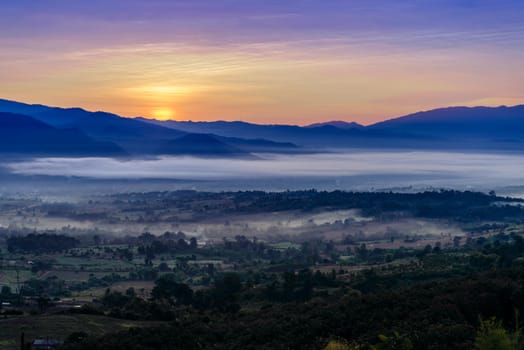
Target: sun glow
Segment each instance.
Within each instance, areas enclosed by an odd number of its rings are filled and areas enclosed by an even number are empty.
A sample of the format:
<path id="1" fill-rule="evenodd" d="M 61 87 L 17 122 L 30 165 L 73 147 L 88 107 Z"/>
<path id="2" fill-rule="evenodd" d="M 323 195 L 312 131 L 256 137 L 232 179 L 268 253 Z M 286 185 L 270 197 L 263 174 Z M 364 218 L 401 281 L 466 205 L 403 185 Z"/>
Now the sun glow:
<path id="1" fill-rule="evenodd" d="M 164 121 L 167 120 L 171 120 L 175 118 L 176 113 L 173 109 L 169 108 L 157 108 L 152 111 L 152 117 L 155 119 Z"/>

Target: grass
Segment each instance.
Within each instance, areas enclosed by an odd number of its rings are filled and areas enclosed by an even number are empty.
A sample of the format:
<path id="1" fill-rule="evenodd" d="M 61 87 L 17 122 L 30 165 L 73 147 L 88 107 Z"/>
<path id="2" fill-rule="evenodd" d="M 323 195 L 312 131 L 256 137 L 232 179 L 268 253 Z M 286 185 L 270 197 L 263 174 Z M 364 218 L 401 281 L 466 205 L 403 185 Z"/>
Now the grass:
<path id="1" fill-rule="evenodd" d="M 285 250 L 290 248 L 299 250 L 301 247 L 301 245 L 299 244 L 288 242 L 278 242 L 280 243 L 271 244 L 271 247 L 275 249 L 281 250 Z"/>
<path id="2" fill-rule="evenodd" d="M 131 287 L 135 289 L 135 293 L 140 296 L 146 298 L 150 296 L 150 293 L 154 286 L 155 285 L 153 281 L 124 281 L 115 283 L 109 287 L 93 288 L 86 290 L 73 293 L 72 297 L 77 300 L 81 300 L 90 301 L 94 298 L 99 298 L 103 296 L 105 292 L 108 288 L 113 291 L 124 293 Z"/>
<path id="3" fill-rule="evenodd" d="M 103 271 L 124 270 L 129 269 L 135 266 L 131 263 L 120 260 L 116 260 L 93 257 L 81 257 L 61 256 L 55 257 L 56 261 L 55 267 L 56 266 L 66 267 L 74 269 L 79 269 L 82 267 L 87 271 Z"/>
<path id="4" fill-rule="evenodd" d="M 106 316 L 92 315 L 72 315 L 48 315 L 26 316 L 4 319 L 0 319 L 0 349 L 20 349 L 19 342 L 21 331 L 25 332 L 25 337 L 26 341 L 31 341 L 36 338 L 43 337 L 47 337 L 57 339 L 65 339 L 70 333 L 82 331 L 92 335 L 99 336 L 105 333 L 118 331 L 133 327 L 153 327 L 162 324 L 161 322 L 130 321 L 111 318 Z"/>
<path id="5" fill-rule="evenodd" d="M 16 287 L 17 277 L 17 272 L 14 270 L 3 269 L 1 270 L 0 271 L 0 286 L 6 285 L 10 287 L 13 291 Z M 23 282 L 30 279 L 30 278 L 35 276 L 30 271 L 26 270 L 19 270 L 19 276 L 20 282 Z"/>
<path id="6" fill-rule="evenodd" d="M 16 341 L 14 340 L 0 340 L 0 349 L 12 349 L 16 348 Z"/>
<path id="7" fill-rule="evenodd" d="M 96 273 L 81 271 L 62 271 L 52 270 L 46 273 L 45 277 L 50 277 L 55 276 L 58 278 L 67 282 L 76 282 L 87 281 L 91 275 L 95 275 L 93 276 L 100 278 L 105 276 L 109 273 Z"/>

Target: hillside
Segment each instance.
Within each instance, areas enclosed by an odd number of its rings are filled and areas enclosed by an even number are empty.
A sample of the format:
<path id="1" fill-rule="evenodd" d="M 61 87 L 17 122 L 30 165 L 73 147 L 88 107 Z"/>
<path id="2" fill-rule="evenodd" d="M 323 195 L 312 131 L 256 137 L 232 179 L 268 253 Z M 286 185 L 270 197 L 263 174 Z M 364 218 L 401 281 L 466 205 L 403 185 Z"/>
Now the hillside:
<path id="1" fill-rule="evenodd" d="M 354 122 L 332 121 L 305 126 L 278 124 L 263 125 L 239 121 L 194 122 L 190 121 L 163 121 L 141 118 L 126 118 L 103 112 L 91 112 L 78 108 L 69 109 L 26 104 L 0 99 L 0 112 L 23 113 L 58 129 L 76 129 L 95 141 L 113 143 L 133 155 L 180 154 L 200 154 L 229 153 L 223 148 L 205 150 L 206 146 L 213 147 L 209 140 L 192 137 L 175 141 L 188 134 L 211 134 L 215 141 L 220 141 L 244 153 L 293 153 L 327 151 L 334 149 L 364 148 L 381 149 L 446 150 L 465 151 L 475 150 L 510 151 L 524 151 L 524 105 L 509 107 L 451 107 L 431 110 L 391 119 L 368 126 L 363 126 Z"/>
<path id="2" fill-rule="evenodd" d="M 96 141 L 115 143 L 129 153 L 133 155 L 153 155 L 166 152 L 169 148 L 172 152 L 169 154 L 187 154 L 191 148 L 196 151 L 195 155 L 206 153 L 214 153 L 214 150 L 203 151 L 204 143 L 200 145 L 196 144 L 188 148 L 188 141 L 198 142 L 198 139 L 188 138 L 180 150 L 175 150 L 172 141 L 194 131 L 184 131 L 172 128 L 167 125 L 152 123 L 140 118 L 126 118 L 114 114 L 102 112 L 92 112 L 79 108 L 60 108 L 41 105 L 34 105 L 0 99 L 0 112 L 24 114 L 58 129 L 71 128 L 79 130 Z M 239 148 L 243 152 L 287 152 L 297 146 L 288 142 L 280 143 L 253 137 L 253 139 L 244 139 L 245 135 L 235 134 L 233 138 L 228 140 L 221 140 L 232 146 Z M 195 132 L 203 134 L 211 134 L 207 132 Z"/>
<path id="3" fill-rule="evenodd" d="M 491 150 L 502 151 L 506 150 L 517 151 L 524 149 L 524 105 L 511 107 L 450 107 L 421 112 L 384 121 L 366 127 L 358 124 L 339 121 L 312 124 L 304 127 L 293 125 L 261 125 L 237 121 L 233 122 L 221 121 L 212 122 L 172 121 L 165 122 L 143 119 L 143 121 L 188 132 L 209 133 L 227 137 L 234 137 L 238 135 L 251 138 L 259 137 L 278 142 L 292 142 L 303 147 L 320 148 L 373 148 L 463 150 Z"/>
<path id="4" fill-rule="evenodd" d="M 241 149 L 228 144 L 219 140 L 212 135 L 206 134 L 188 134 L 181 137 L 164 143 L 157 151 L 157 153 L 168 155 L 194 155 L 212 157 L 226 157 L 247 156 L 249 153 Z"/>
<path id="5" fill-rule="evenodd" d="M 123 149 L 112 143 L 95 141 L 77 129 L 58 129 L 37 120 L 28 116 L 10 113 L 0 113 L 0 152 L 12 154 L 35 155 L 65 155 L 88 156 L 98 155 L 109 156 L 117 156 L 126 154 Z"/>
<path id="6" fill-rule="evenodd" d="M 502 106 L 493 108 L 489 107 L 453 107 L 436 109 L 428 111 L 420 112 L 401 117 L 388 120 L 373 125 L 368 128 L 372 129 L 405 132 L 427 135 L 451 138 L 465 137 L 482 139 L 487 140 L 504 140 L 512 138 L 518 140 L 524 140 L 524 104 L 511 107 Z"/>

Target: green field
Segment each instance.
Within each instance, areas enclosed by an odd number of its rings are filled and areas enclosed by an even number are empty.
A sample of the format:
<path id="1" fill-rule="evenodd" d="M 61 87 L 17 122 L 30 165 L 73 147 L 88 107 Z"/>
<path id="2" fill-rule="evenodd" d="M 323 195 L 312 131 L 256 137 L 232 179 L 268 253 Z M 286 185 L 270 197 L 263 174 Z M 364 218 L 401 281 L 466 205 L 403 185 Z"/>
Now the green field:
<path id="1" fill-rule="evenodd" d="M 278 242 L 280 243 L 271 244 L 270 246 L 275 249 L 279 250 L 294 249 L 300 249 L 300 244 L 289 242 Z"/>
<path id="2" fill-rule="evenodd" d="M 16 287 L 17 281 L 17 274 L 16 270 L 6 269 L 2 270 L 0 270 L 0 287 L 5 285 L 10 287 L 13 291 Z M 20 282 L 24 282 L 32 277 L 36 276 L 36 275 L 27 270 L 19 270 L 18 274 Z"/>
<path id="3" fill-rule="evenodd" d="M 158 325 L 162 322 L 155 322 L 133 321 L 116 319 L 104 316 L 92 315 L 72 315 L 56 315 L 26 316 L 4 319 L 0 319 L 0 349 L 19 349 L 20 333 L 24 331 L 26 341 L 30 341 L 39 337 L 46 337 L 60 339 L 64 339 L 73 332 L 77 332 L 81 331 L 93 335 L 101 335 L 108 332 L 113 332 L 123 330 L 132 327 L 145 327 Z"/>
<path id="4" fill-rule="evenodd" d="M 128 288 L 134 288 L 137 295 L 141 297 L 148 298 L 150 293 L 154 286 L 154 281 L 124 281 L 122 282 L 118 282 L 113 284 L 109 287 L 93 288 L 86 290 L 78 292 L 74 292 L 72 296 L 75 300 L 81 301 L 85 301 L 90 302 L 94 298 L 99 298 L 103 296 L 107 289 L 120 292 L 124 294 Z"/>
<path id="5" fill-rule="evenodd" d="M 92 257 L 82 257 L 60 256 L 55 256 L 56 265 L 65 268 L 79 270 L 81 269 L 87 271 L 115 271 L 128 270 L 135 267 L 133 264 L 122 260 L 117 260 L 107 259 Z"/>

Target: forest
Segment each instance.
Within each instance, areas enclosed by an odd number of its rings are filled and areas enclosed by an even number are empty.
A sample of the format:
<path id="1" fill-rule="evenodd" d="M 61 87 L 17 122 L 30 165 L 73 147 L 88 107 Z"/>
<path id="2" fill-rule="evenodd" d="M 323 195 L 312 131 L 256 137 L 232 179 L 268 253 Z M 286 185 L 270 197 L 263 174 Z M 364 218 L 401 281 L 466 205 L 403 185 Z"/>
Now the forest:
<path id="1" fill-rule="evenodd" d="M 190 191 L 133 193 L 93 197 L 82 201 L 54 203 L 31 199 L 2 198 L 3 219 L 12 224 L 3 227 L 0 242 L 1 323 L 0 348 L 19 348 L 22 332 L 28 341 L 44 337 L 58 340 L 55 347 L 66 349 L 521 349 L 524 345 L 520 321 L 524 306 L 524 209 L 522 200 L 475 192 L 429 191 L 420 193 L 324 192 L 312 191 L 291 192 L 233 192 L 211 193 Z M 144 224 L 141 234 L 124 233 L 127 228 Z M 180 225 L 168 227 L 161 223 L 176 220 Z M 51 226 L 49 222 L 60 222 L 63 227 Z"/>

